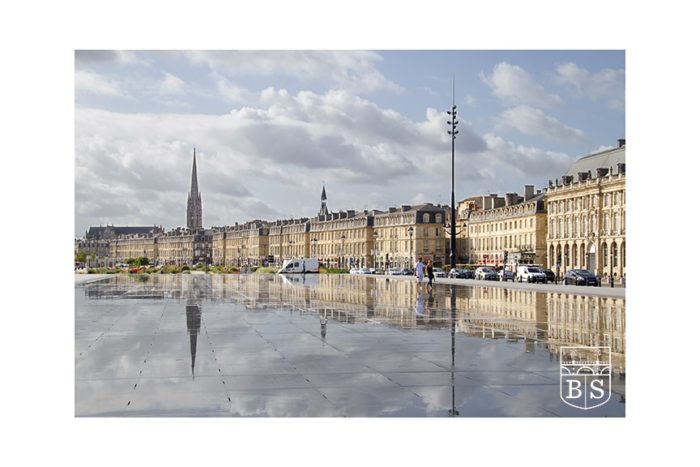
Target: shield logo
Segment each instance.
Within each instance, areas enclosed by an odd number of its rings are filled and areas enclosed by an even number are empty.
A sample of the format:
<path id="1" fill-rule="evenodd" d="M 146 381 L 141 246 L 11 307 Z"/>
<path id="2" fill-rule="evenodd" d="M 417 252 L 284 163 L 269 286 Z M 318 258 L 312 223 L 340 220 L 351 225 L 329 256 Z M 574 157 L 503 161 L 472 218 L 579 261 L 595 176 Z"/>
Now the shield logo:
<path id="1" fill-rule="evenodd" d="M 611 398 L 611 347 L 561 347 L 560 352 L 560 397 L 567 404 L 578 409 L 589 410 L 604 405 Z"/>

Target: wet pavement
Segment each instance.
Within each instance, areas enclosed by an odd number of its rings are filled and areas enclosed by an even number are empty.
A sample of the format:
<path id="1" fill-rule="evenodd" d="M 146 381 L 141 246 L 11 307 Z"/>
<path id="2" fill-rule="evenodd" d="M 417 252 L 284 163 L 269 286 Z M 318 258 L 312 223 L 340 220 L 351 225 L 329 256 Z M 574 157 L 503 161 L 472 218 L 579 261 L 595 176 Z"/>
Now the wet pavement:
<path id="1" fill-rule="evenodd" d="M 326 416 L 370 417 L 385 416 L 475 417 L 510 416 L 556 417 L 625 416 L 625 299 L 496 287 L 438 285 L 430 292 L 410 281 L 390 281 L 383 278 L 343 275 L 153 275 L 119 275 L 75 286 L 75 412 L 77 416 L 241 416 L 305 417 Z M 600 406 L 586 411 L 564 403 L 560 396 L 560 349 L 578 346 L 606 346 L 612 369 L 610 399 Z M 581 358 L 564 349 L 565 360 Z"/>

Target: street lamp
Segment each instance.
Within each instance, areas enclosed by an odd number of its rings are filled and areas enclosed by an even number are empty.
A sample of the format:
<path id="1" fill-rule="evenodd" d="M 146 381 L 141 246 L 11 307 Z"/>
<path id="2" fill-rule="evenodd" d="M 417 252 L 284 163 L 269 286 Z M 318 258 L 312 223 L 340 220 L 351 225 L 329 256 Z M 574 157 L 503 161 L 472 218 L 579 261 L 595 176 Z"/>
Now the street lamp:
<path id="1" fill-rule="evenodd" d="M 413 226 L 410 226 L 407 230 L 409 237 L 410 241 L 409 245 L 409 263 L 408 267 L 411 268 L 413 264 L 413 253 L 412 240 L 412 236 L 414 231 Z"/>
<path id="2" fill-rule="evenodd" d="M 377 257 L 378 255 L 377 240 L 379 236 L 379 233 L 375 231 L 372 236 L 374 241 L 373 246 L 373 266 L 376 272 L 377 266 Z"/>
<path id="3" fill-rule="evenodd" d="M 340 263 L 338 265 L 339 269 L 341 266 L 341 262 L 344 263 L 344 258 L 343 260 L 344 252 L 344 243 L 346 238 L 345 234 L 342 234 L 341 237 L 341 246 L 338 263 Z"/>
<path id="4" fill-rule="evenodd" d="M 316 257 L 316 252 L 317 238 L 314 237 L 312 240 L 313 248 L 313 256 Z"/>
<path id="5" fill-rule="evenodd" d="M 451 120 L 447 122 L 451 129 L 448 133 L 451 137 L 452 149 L 452 160 L 451 197 L 451 217 L 450 240 L 450 264 L 451 268 L 456 268 L 456 215 L 454 189 L 454 149 L 456 136 L 459 132 L 455 129 L 458 123 L 456 119 L 457 113 L 457 107 L 454 103 L 454 75 L 453 77 L 453 101 L 452 110 L 446 112 L 451 116 Z"/>

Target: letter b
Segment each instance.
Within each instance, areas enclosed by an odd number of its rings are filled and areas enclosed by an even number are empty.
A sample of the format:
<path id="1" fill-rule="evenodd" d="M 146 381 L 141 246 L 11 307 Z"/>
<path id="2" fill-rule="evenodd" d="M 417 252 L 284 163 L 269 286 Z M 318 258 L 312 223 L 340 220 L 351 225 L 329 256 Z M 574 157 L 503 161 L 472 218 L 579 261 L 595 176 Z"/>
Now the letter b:
<path id="1" fill-rule="evenodd" d="M 567 381 L 569 390 L 568 393 L 567 399 L 576 399 L 581 397 L 582 393 L 580 389 L 581 385 L 581 382 L 577 380 L 569 380 Z M 575 391 L 576 395 L 573 395 Z"/>

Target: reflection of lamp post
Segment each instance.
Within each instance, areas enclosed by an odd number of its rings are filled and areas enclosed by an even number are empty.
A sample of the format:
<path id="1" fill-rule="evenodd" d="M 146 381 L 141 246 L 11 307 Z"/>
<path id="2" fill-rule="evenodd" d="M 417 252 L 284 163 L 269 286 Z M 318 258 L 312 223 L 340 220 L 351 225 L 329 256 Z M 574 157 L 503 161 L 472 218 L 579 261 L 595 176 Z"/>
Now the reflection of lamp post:
<path id="1" fill-rule="evenodd" d="M 454 379 L 455 357 L 455 339 L 456 317 L 456 297 L 454 285 L 450 285 L 450 310 L 451 332 L 451 372 L 452 406 L 450 410 L 448 410 L 448 415 L 452 417 L 460 415 L 456 409 L 455 404 L 455 390 Z"/>
<path id="2" fill-rule="evenodd" d="M 413 262 L 413 253 L 412 240 L 412 236 L 414 231 L 413 226 L 410 226 L 407 230 L 409 237 L 410 241 L 409 252 L 409 263 L 408 267 L 411 268 L 414 263 Z"/>

